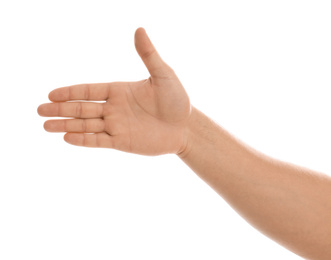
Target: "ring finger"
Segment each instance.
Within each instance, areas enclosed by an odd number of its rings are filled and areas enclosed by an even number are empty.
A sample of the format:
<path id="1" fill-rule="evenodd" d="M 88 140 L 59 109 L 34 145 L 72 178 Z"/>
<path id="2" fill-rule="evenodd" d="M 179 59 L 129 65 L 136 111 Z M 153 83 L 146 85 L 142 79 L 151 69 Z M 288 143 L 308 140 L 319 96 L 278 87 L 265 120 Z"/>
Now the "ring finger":
<path id="1" fill-rule="evenodd" d="M 60 102 L 58 103 L 49 103 L 43 104 L 39 106 L 38 111 L 39 115 L 43 116 L 54 117 L 64 117 L 87 118 L 98 118 L 103 117 L 103 103 L 83 102 Z"/>

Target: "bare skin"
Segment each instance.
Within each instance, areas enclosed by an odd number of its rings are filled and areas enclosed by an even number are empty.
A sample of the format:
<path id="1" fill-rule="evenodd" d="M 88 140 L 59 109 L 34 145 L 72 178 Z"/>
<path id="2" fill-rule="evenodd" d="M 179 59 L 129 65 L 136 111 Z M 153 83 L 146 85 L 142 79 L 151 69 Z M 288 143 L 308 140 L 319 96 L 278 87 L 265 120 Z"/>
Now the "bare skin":
<path id="1" fill-rule="evenodd" d="M 137 82 L 119 82 L 95 84 L 84 84 L 56 89 L 49 94 L 49 99 L 55 103 L 41 105 L 38 109 L 39 114 L 43 116 L 56 116 L 72 117 L 76 119 L 52 120 L 45 122 L 45 130 L 53 132 L 69 132 L 65 136 L 65 141 L 72 144 L 93 147 L 115 148 L 122 151 L 147 155 L 158 155 L 168 153 L 178 153 L 184 146 L 184 130 L 191 112 L 191 107 L 189 99 L 181 83 L 171 68 L 162 61 L 147 37 L 144 30 L 140 29 L 136 33 L 135 37 L 137 50 L 150 72 L 150 78 Z M 105 103 L 98 103 L 66 102 L 72 100 L 90 100 L 105 101 Z"/>
<path id="2" fill-rule="evenodd" d="M 136 82 L 120 82 L 77 85 L 55 89 L 49 95 L 50 103 L 40 105 L 37 112 L 42 116 L 68 117 L 71 119 L 51 120 L 45 121 L 44 128 L 50 132 L 66 132 L 64 139 L 70 144 L 88 147 L 99 147 L 110 148 L 132 153 L 147 155 L 176 154 L 199 176 L 205 181 L 237 211 L 245 219 L 264 234 L 295 253 L 307 259 L 326 260 L 331 258 L 331 178 L 324 174 L 273 159 L 251 148 L 239 141 L 190 104 L 189 97 L 175 73 L 161 58 L 142 27 L 135 32 L 135 47 L 151 75 L 148 79 Z M 90 101 L 105 101 L 103 103 Z"/>

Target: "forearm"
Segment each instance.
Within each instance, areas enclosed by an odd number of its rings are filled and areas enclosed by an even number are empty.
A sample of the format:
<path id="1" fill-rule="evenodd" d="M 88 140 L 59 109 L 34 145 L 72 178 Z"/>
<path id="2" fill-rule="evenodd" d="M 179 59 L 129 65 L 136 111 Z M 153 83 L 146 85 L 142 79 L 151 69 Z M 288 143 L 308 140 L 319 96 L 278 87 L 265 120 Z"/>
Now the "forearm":
<path id="1" fill-rule="evenodd" d="M 200 177 L 206 182 L 219 194 L 244 218 L 263 233 L 294 252 L 308 259 L 331 259 L 331 177 L 279 161 L 266 156 L 256 151 L 239 141 L 199 111 L 193 108 L 187 134 L 188 138 L 187 146 L 183 152 L 179 154 L 180 158 Z"/>

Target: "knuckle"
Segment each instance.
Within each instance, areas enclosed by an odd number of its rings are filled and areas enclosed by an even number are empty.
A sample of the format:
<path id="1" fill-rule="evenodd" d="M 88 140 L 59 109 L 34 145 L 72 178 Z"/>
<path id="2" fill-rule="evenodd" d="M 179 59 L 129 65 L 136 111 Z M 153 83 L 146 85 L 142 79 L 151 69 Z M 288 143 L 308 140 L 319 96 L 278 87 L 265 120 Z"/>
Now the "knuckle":
<path id="1" fill-rule="evenodd" d="M 63 128 L 65 132 L 68 132 L 69 131 L 68 124 L 68 120 L 63 120 Z"/>
<path id="2" fill-rule="evenodd" d="M 88 144 L 87 140 L 87 136 L 84 134 L 82 137 L 82 146 L 87 146 L 87 142 Z"/>
<path id="3" fill-rule="evenodd" d="M 95 141 L 95 146 L 97 147 L 101 147 L 102 143 L 101 139 L 101 135 L 100 134 L 96 134 L 94 135 Z"/>
<path id="4" fill-rule="evenodd" d="M 82 112 L 83 108 L 82 103 L 78 103 L 76 107 L 76 113 L 77 117 L 81 118 L 80 117 L 82 116 Z"/>
<path id="5" fill-rule="evenodd" d="M 142 59 L 148 59 L 157 52 L 155 51 L 157 50 L 153 49 L 151 50 L 145 51 L 145 52 L 141 54 Z"/>
<path id="6" fill-rule="evenodd" d="M 91 85 L 90 84 L 86 84 L 85 87 L 84 94 L 84 98 L 85 100 L 89 100 L 90 95 Z"/>
<path id="7" fill-rule="evenodd" d="M 104 117 L 104 104 L 98 104 L 98 108 L 99 112 L 98 110 L 98 116 L 100 117 Z"/>
<path id="8" fill-rule="evenodd" d="M 72 100 L 73 98 L 72 91 L 72 87 L 67 87 L 67 94 L 66 94 L 68 98 L 68 100 Z"/>
<path id="9" fill-rule="evenodd" d="M 172 67 L 171 68 L 168 64 L 164 63 L 164 70 L 169 77 L 173 77 L 175 76 L 175 72 Z"/>
<path id="10" fill-rule="evenodd" d="M 88 129 L 87 124 L 87 120 L 81 120 L 81 126 L 82 132 L 87 132 Z"/>

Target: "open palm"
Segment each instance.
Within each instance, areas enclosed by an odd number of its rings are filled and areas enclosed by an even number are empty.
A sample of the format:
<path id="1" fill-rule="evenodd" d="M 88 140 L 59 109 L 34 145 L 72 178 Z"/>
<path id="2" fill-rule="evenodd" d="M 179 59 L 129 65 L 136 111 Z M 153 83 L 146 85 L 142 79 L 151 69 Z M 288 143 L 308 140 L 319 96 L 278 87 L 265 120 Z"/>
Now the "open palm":
<path id="1" fill-rule="evenodd" d="M 83 84 L 55 89 L 49 94 L 49 98 L 53 103 L 41 104 L 38 109 L 38 113 L 42 116 L 71 117 L 73 119 L 49 120 L 43 125 L 48 132 L 67 132 L 64 139 L 71 144 L 89 147 L 101 147 L 117 149 L 122 151 L 147 155 L 156 155 L 168 153 L 180 153 L 186 145 L 186 126 L 190 117 L 191 107 L 188 97 L 182 85 L 174 72 L 160 57 L 143 28 L 138 28 L 135 34 L 135 43 L 136 49 L 150 73 L 150 78 L 136 82 L 120 82 L 89 84 Z M 90 101 L 106 101 L 103 103 Z"/>

